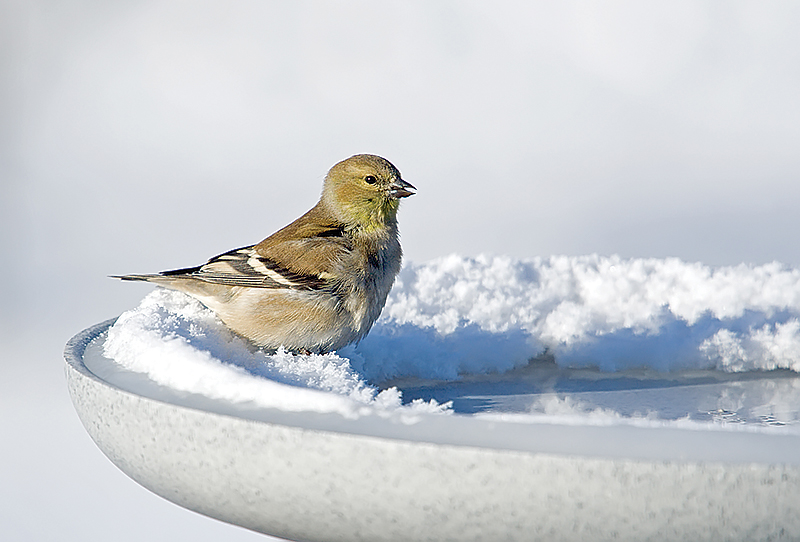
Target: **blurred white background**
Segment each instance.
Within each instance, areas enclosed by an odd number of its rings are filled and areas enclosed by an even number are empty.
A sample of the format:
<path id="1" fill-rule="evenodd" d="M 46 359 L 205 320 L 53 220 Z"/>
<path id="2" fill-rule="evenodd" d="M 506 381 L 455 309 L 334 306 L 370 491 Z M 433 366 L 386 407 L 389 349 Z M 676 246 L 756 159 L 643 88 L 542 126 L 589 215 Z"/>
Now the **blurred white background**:
<path id="1" fill-rule="evenodd" d="M 315 204 L 325 171 L 337 161 L 359 152 L 377 153 L 391 160 L 420 191 L 401 206 L 400 225 L 407 260 L 422 261 L 454 252 L 469 255 L 485 252 L 523 257 L 596 253 L 636 257 L 676 257 L 716 265 L 778 261 L 799 266 L 800 193 L 800 4 L 788 2 L 474 2 L 454 1 L 350 2 L 136 2 L 0 0 L 0 212 L 2 363 L 0 370 L 0 523 L 8 540 L 255 540 L 264 538 L 187 512 L 145 491 L 114 468 L 91 443 L 72 409 L 63 379 L 61 348 L 72 334 L 134 306 L 150 287 L 108 280 L 107 274 L 154 271 L 198 264 L 218 252 L 259 241 Z"/>

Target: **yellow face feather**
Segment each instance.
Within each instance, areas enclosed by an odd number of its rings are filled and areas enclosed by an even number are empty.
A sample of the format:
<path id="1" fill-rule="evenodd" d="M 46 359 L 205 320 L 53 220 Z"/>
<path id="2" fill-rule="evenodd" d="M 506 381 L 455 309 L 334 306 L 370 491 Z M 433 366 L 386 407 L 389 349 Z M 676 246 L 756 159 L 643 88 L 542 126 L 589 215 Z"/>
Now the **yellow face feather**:
<path id="1" fill-rule="evenodd" d="M 391 163 L 384 159 L 373 155 L 356 155 L 335 165 L 329 172 L 325 180 L 323 192 L 323 199 L 345 224 L 366 233 L 378 231 L 395 222 L 400 198 L 413 194 L 413 186 L 402 180 L 400 173 Z"/>

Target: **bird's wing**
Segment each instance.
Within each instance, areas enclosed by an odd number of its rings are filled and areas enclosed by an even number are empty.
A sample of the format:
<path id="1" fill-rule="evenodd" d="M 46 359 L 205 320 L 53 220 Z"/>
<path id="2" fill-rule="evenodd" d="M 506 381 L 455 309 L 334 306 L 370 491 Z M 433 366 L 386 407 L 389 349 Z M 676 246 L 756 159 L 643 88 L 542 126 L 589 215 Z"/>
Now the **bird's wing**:
<path id="1" fill-rule="evenodd" d="M 324 280 L 329 280 L 341 275 L 343 263 L 354 250 L 351 239 L 345 234 L 344 226 L 330 217 L 318 204 L 304 215 L 253 247 L 258 256 L 267 259 L 276 265 L 297 275 L 318 277 Z"/>
<path id="2" fill-rule="evenodd" d="M 279 264 L 273 260 L 258 253 L 252 245 L 230 251 L 219 255 L 211 259 L 205 264 L 198 267 L 162 272 L 161 276 L 189 277 L 211 283 L 232 286 L 280 289 L 317 290 L 325 287 L 327 279 L 319 274 L 297 272 Z"/>
<path id="3" fill-rule="evenodd" d="M 329 217 L 319 205 L 301 217 L 258 244 L 232 250 L 214 257 L 202 266 L 163 272 L 156 276 L 180 279 L 195 279 L 219 285 L 276 289 L 319 290 L 332 287 L 331 283 L 340 273 L 341 262 L 352 249 L 351 243 L 344 233 L 343 226 Z M 129 275 L 127 280 L 148 280 L 158 282 L 151 277 L 135 278 Z"/>

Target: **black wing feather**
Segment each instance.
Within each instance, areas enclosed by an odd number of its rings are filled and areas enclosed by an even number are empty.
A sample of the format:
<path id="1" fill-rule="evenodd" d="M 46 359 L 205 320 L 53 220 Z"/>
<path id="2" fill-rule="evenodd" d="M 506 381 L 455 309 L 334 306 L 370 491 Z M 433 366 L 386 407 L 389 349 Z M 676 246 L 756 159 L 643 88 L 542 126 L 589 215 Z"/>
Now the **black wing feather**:
<path id="1" fill-rule="evenodd" d="M 302 274 L 287 270 L 272 260 L 256 253 L 251 245 L 226 252 L 212 258 L 204 265 L 195 267 L 161 272 L 162 276 L 185 276 L 211 283 L 232 286 L 281 289 L 310 290 L 318 290 L 327 287 L 328 281 L 316 275 Z"/>

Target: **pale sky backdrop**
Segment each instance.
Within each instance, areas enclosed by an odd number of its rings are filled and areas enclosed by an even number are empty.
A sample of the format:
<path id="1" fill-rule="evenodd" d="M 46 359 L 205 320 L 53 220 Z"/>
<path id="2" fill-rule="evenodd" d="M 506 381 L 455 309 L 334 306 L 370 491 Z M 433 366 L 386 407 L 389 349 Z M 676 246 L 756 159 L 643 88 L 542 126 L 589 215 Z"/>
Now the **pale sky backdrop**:
<path id="1" fill-rule="evenodd" d="M 778 261 L 800 267 L 800 3 L 779 1 L 572 2 L 436 1 L 360 2 L 184 1 L 0 0 L 0 285 L 3 352 L 0 379 L 0 523 L 15 540 L 254 540 L 263 538 L 184 511 L 144 491 L 109 464 L 82 429 L 67 396 L 60 351 L 70 335 L 132 307 L 150 288 L 108 280 L 107 274 L 154 271 L 198 264 L 216 253 L 259 241 L 315 204 L 325 172 L 336 161 L 365 151 L 389 158 L 420 191 L 401 205 L 400 224 L 407 259 L 419 262 L 454 252 L 470 256 L 484 252 L 522 257 L 599 253 L 635 257 L 676 257 L 716 265 Z"/>

